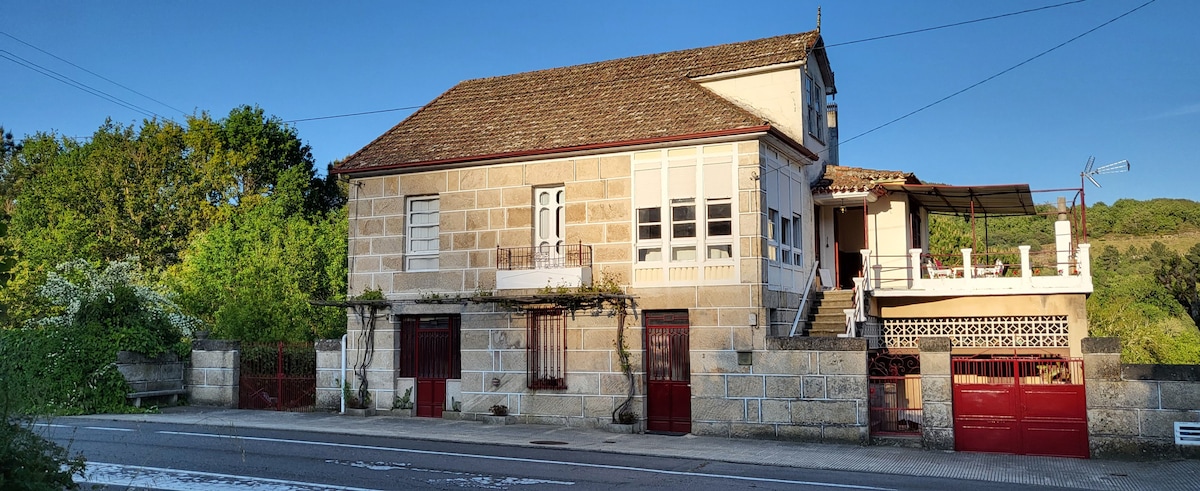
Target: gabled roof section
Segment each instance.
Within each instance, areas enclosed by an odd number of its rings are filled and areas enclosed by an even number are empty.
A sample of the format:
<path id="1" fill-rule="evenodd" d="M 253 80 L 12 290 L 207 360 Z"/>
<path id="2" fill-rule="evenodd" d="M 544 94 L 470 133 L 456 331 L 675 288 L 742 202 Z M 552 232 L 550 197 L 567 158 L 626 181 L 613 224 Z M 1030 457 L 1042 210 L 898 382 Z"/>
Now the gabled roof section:
<path id="1" fill-rule="evenodd" d="M 898 182 L 906 184 L 918 184 L 922 182 L 912 173 L 906 173 L 901 171 L 879 170 L 842 166 L 838 165 L 826 167 L 825 178 L 831 181 L 828 186 L 817 187 L 812 190 L 813 194 L 848 192 L 864 192 L 872 189 L 883 182 Z"/>
<path id="2" fill-rule="evenodd" d="M 760 117 L 713 93 L 689 78 L 805 60 L 820 38 L 818 30 L 750 41 L 600 62 L 461 82 L 346 159 L 334 172 L 349 173 L 519 155 L 649 140 L 668 141 L 672 138 L 762 129 L 769 124 Z"/>

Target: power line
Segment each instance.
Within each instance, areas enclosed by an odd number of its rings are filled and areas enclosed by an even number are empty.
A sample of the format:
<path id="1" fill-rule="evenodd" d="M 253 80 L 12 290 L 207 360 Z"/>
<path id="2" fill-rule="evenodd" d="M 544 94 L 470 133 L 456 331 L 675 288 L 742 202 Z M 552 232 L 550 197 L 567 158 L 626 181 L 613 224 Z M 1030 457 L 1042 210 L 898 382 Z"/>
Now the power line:
<path id="1" fill-rule="evenodd" d="M 1022 61 L 986 78 L 928 104 L 841 142 L 838 144 L 844 144 L 905 119 L 1001 76 L 1013 70 L 1067 45 L 1155 2 L 1157 0 L 1150 0 L 1142 4 L 1065 41 Z"/>
<path id="2" fill-rule="evenodd" d="M 6 32 L 0 31 L 0 35 L 3 35 L 29 47 L 99 78 L 131 92 L 182 114 L 186 116 L 188 113 L 156 99 L 136 90 L 94 72 L 63 58 L 18 38 Z"/>
<path id="3" fill-rule="evenodd" d="M 1056 8 L 1068 5 L 1081 3 L 1088 0 L 1072 0 L 1067 2 L 964 21 L 938 26 L 909 31 L 878 36 L 858 40 L 826 45 L 822 49 L 890 38 L 953 27 Z M 412 109 L 418 109 L 424 106 L 409 106 L 409 107 L 352 113 L 291 120 L 283 121 L 287 123 L 291 123 L 356 116 Z M 544 87 L 529 87 L 518 94 L 532 94 L 543 92 L 559 91 L 584 86 L 590 87 L 595 85 L 596 81 L 590 80 L 584 83 L 565 85 L 556 85 Z M 630 81 L 661 76 L 660 74 L 625 77 L 619 77 L 624 80 Z M 720 65 L 716 64 L 713 65 L 699 65 L 690 68 L 693 70 L 711 68 Z M 755 56 L 760 58 L 774 56 L 774 52 Z M 460 97 L 460 100 L 471 100 L 473 97 Z M 492 97 L 486 94 L 474 98 Z"/>
<path id="4" fill-rule="evenodd" d="M 154 112 L 123 100 L 117 97 L 95 88 L 89 86 L 18 56 L 8 51 L 0 49 L 0 58 L 4 58 L 17 64 L 73 87 L 149 117 L 162 117 Z"/>
<path id="5" fill-rule="evenodd" d="M 1044 10 L 1056 8 L 1068 5 L 1081 3 L 1088 0 L 1073 0 L 1067 2 L 1046 6 L 975 19 L 937 26 L 867 38 L 851 41 L 829 44 L 825 48 L 842 46 L 908 35 L 954 27 L 991 20 Z"/>
<path id="6" fill-rule="evenodd" d="M 408 106 L 397 108 L 369 111 L 352 113 L 335 115 L 289 120 L 283 121 L 285 123 L 291 123 L 330 119 L 347 117 L 365 115 L 413 109 L 418 109 L 424 106 Z"/>

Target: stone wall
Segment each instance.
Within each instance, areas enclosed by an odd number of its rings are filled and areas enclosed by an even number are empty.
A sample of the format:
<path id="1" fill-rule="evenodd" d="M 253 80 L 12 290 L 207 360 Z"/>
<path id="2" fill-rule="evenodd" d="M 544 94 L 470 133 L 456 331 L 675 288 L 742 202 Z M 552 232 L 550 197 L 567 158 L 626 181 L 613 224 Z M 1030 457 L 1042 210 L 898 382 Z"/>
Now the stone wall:
<path id="1" fill-rule="evenodd" d="M 920 361 L 923 423 L 922 428 L 922 444 L 926 449 L 953 450 L 955 445 L 954 438 L 951 357 L 951 342 L 949 338 L 939 337 L 918 339 Z"/>
<path id="2" fill-rule="evenodd" d="M 1091 453 L 1093 457 L 1151 458 L 1178 457 L 1200 458 L 1200 447 L 1183 447 L 1174 445 L 1174 422 L 1200 422 L 1200 366 L 1124 365 L 1120 362 L 1120 343 L 1118 338 L 1085 338 L 1082 343 L 1086 386 Z"/>
<path id="3" fill-rule="evenodd" d="M 315 342 L 316 358 L 316 408 L 338 410 L 341 406 L 343 376 L 341 372 L 342 364 L 342 339 L 326 339 Z M 347 366 L 347 379 L 352 374 Z"/>
<path id="4" fill-rule="evenodd" d="M 189 403 L 193 405 L 234 408 L 238 407 L 238 387 L 240 371 L 240 341 L 203 340 L 193 340 L 190 367 L 187 371 L 187 387 Z"/>
<path id="5" fill-rule="evenodd" d="M 135 406 L 140 407 L 143 398 L 163 399 L 171 404 L 175 403 L 178 395 L 184 392 L 184 363 L 173 353 L 164 353 L 155 358 L 149 358 L 139 353 L 121 350 L 117 355 L 117 368 L 129 386 L 130 390 L 128 396 Z"/>
<path id="6" fill-rule="evenodd" d="M 692 375 L 693 395 L 693 434 L 776 439 L 847 442 L 865 444 L 868 440 L 868 381 L 866 367 L 866 342 L 860 338 L 791 338 L 769 337 L 766 341 L 766 350 L 752 350 L 750 364 L 726 371 L 710 370 Z"/>

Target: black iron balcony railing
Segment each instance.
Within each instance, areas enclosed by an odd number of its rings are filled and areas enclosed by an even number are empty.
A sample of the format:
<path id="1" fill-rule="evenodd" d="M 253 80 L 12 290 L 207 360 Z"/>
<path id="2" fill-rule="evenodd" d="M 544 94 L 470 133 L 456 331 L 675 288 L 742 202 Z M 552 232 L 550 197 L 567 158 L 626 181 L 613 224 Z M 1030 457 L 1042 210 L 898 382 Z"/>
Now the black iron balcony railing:
<path id="1" fill-rule="evenodd" d="M 578 243 L 569 245 L 530 247 L 506 248 L 497 247 L 497 270 L 518 270 L 564 268 L 591 267 L 592 263 L 592 246 Z"/>

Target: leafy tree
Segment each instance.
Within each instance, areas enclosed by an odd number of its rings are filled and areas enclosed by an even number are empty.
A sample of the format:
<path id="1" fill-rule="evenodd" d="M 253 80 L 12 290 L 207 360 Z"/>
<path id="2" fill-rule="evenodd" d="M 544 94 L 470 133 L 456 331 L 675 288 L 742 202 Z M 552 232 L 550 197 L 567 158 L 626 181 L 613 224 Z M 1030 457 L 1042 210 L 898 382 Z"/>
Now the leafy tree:
<path id="1" fill-rule="evenodd" d="M 247 341 L 270 341 L 324 338 L 340 336 L 346 324 L 344 313 L 334 309 L 314 307 L 309 300 L 338 298 L 345 293 L 347 233 L 344 209 L 309 218 L 294 212 L 305 204 L 302 188 L 306 176 L 297 171 L 284 172 L 279 184 L 280 192 L 270 200 L 253 205 L 243 205 L 225 221 L 216 225 L 195 240 L 184 254 L 183 263 L 171 270 L 172 282 L 181 293 L 181 304 L 211 325 L 214 336 Z"/>
<path id="2" fill-rule="evenodd" d="M 69 456 L 67 450 L 35 433 L 31 428 L 32 424 L 28 420 L 11 416 L 5 405 L 0 412 L 0 489 L 19 491 L 60 491 L 66 489 L 80 489 L 72 477 L 83 474 L 85 463 L 81 455 Z"/>

